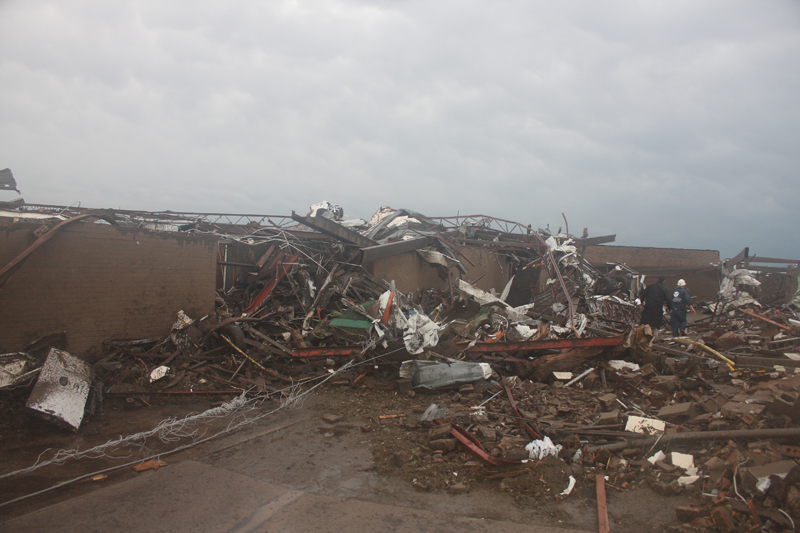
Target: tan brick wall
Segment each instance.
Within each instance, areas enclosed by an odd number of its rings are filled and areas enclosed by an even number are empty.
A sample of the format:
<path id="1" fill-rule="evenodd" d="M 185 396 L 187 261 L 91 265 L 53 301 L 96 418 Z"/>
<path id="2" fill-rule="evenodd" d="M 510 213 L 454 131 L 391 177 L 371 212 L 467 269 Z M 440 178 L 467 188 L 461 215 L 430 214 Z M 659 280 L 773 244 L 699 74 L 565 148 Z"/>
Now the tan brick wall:
<path id="1" fill-rule="evenodd" d="M 449 285 L 446 276 L 440 276 L 440 266 L 427 263 L 415 250 L 375 261 L 366 265 L 371 274 L 380 279 L 384 279 L 388 282 L 394 279 L 397 289 L 405 293 L 421 288 L 448 289 Z M 509 278 L 510 267 L 502 256 L 474 247 L 465 247 L 460 250 L 474 265 L 460 257 L 464 266 L 468 268 L 468 274 L 461 274 L 460 270 L 455 270 L 463 280 L 470 281 L 478 280 L 476 286 L 484 290 L 495 289 L 498 293 L 502 292 Z"/>
<path id="2" fill-rule="evenodd" d="M 715 300 L 718 294 L 720 279 L 720 259 L 718 251 L 712 250 L 678 249 L 639 247 L 613 246 L 600 245 L 586 247 L 584 258 L 605 273 L 606 268 L 605 263 L 610 262 L 624 263 L 634 270 L 646 275 L 645 284 L 655 283 L 659 273 L 666 276 L 665 284 L 672 289 L 680 278 L 685 279 L 692 297 L 704 300 Z"/>
<path id="3" fill-rule="evenodd" d="M 5 350 L 15 350 L 44 335 L 58 331 L 67 331 L 67 350 L 81 357 L 96 350 L 105 339 L 116 338 L 132 339 L 162 336 L 168 333 L 178 311 L 183 309 L 190 317 L 198 318 L 214 312 L 215 278 L 217 238 L 208 236 L 191 236 L 78 222 L 61 230 L 33 253 L 0 289 L 0 347 Z M 20 224 L 4 227 L 0 221 L 0 264 L 5 265 L 35 240 L 32 232 L 39 224 Z"/>
<path id="4" fill-rule="evenodd" d="M 467 281 L 479 280 L 474 285 L 483 290 L 488 291 L 493 288 L 499 295 L 503 291 L 510 278 L 510 266 L 503 255 L 497 254 L 478 247 L 465 246 L 461 249 L 461 253 L 471 261 L 473 265 L 460 257 L 464 265 L 469 269 L 468 273 L 461 277 Z"/>
<path id="5" fill-rule="evenodd" d="M 412 251 L 377 260 L 365 266 L 369 272 L 378 279 L 383 279 L 390 283 L 393 279 L 398 290 L 404 293 L 420 288 L 430 288 L 443 289 L 449 286 L 446 277 L 440 277 L 438 267 L 430 264 L 423 260 L 416 251 Z"/>

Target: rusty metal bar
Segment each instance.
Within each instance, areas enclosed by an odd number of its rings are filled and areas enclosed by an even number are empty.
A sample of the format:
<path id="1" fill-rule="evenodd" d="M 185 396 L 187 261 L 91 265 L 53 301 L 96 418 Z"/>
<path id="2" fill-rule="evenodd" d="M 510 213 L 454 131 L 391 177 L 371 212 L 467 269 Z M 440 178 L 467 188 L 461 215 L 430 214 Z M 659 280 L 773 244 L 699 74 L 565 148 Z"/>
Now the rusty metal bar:
<path id="1" fill-rule="evenodd" d="M 479 343 L 467 350 L 468 353 L 484 353 L 505 352 L 579 348 L 588 347 L 613 346 L 621 345 L 623 341 L 623 336 L 608 337 L 576 338 L 566 339 L 549 339 L 533 341 L 509 342 L 483 343 Z"/>
<path id="2" fill-rule="evenodd" d="M 517 406 L 517 404 L 514 398 L 506 380 L 504 378 L 503 382 L 503 386 L 507 394 L 511 408 L 517 418 L 520 429 L 526 431 L 531 438 L 539 440 L 543 439 L 543 435 L 537 429 L 532 427 L 525 421 L 526 417 L 523 417 Z"/>
<path id="3" fill-rule="evenodd" d="M 0 278 L 9 272 L 16 266 L 20 264 L 32 253 L 43 244 L 54 236 L 61 229 L 66 226 L 78 221 L 93 217 L 103 219 L 116 226 L 116 222 L 106 216 L 95 213 L 87 213 L 70 218 L 59 223 L 42 235 L 32 244 L 6 265 L 0 271 Z M 0 288 L 5 282 L 0 282 Z"/>
<path id="4" fill-rule="evenodd" d="M 244 311 L 245 314 L 250 314 L 258 309 L 263 302 L 271 293 L 282 279 L 286 272 L 286 268 L 280 269 L 275 273 L 275 277 L 268 283 L 264 287 L 253 300 L 251 304 Z M 285 263 L 290 265 L 295 263 L 299 257 L 298 254 L 290 257 L 286 258 Z"/>
<path id="5" fill-rule="evenodd" d="M 276 243 L 272 243 L 267 250 L 258 261 L 255 266 L 259 269 L 263 268 L 275 249 L 276 247 Z"/>
<path id="6" fill-rule="evenodd" d="M 751 311 L 744 309 L 738 309 L 744 313 L 753 317 L 760 319 L 764 321 L 780 328 L 786 331 L 790 330 L 791 328 L 787 326 L 781 324 L 761 315 Z"/>
<path id="7" fill-rule="evenodd" d="M 614 452 L 630 447 L 649 446 L 658 441 L 663 447 L 671 442 L 687 442 L 722 439 L 726 440 L 733 439 L 779 439 L 783 438 L 796 440 L 800 435 L 800 428 L 769 428 L 765 429 L 730 430 L 710 431 L 683 432 L 650 437 L 644 437 L 640 439 L 588 447 L 587 452 L 594 453 L 602 449 Z"/>
<path id="8" fill-rule="evenodd" d="M 361 347 L 312 347 L 310 348 L 294 348 L 292 353 L 293 357 L 305 358 L 306 357 L 346 356 L 361 353 Z"/>
<path id="9" fill-rule="evenodd" d="M 758 366 L 771 368 L 777 365 L 790 368 L 796 368 L 800 367 L 800 361 L 787 358 L 783 359 L 779 358 L 767 358 L 743 356 L 735 355 L 731 357 L 737 366 Z"/>
<path id="10" fill-rule="evenodd" d="M 610 525 L 609 521 L 605 488 L 605 478 L 603 474 L 596 474 L 596 494 L 598 518 L 598 529 L 599 533 L 610 533 Z"/>
<path id="11" fill-rule="evenodd" d="M 485 463 L 492 466 L 500 466 L 517 463 L 511 461 L 495 458 L 490 455 L 476 438 L 458 425 L 451 423 L 451 434 L 471 452 Z M 440 420 L 439 424 L 444 424 Z"/>
<path id="12" fill-rule="evenodd" d="M 290 350 L 284 345 L 272 339 L 266 335 L 254 328 L 246 327 L 245 330 L 248 333 L 255 336 L 264 341 L 270 344 L 281 351 L 289 355 L 292 355 L 292 351 Z"/>

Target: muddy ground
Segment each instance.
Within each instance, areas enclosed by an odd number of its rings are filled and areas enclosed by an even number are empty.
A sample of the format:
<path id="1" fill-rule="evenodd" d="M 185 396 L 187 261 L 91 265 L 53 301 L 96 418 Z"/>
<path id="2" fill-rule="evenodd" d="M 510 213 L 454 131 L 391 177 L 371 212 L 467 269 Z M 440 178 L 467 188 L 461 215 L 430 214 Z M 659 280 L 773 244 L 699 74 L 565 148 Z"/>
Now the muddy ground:
<path id="1" fill-rule="evenodd" d="M 300 405 L 282 408 L 278 401 L 268 400 L 254 410 L 193 424 L 183 432 L 196 431 L 196 435 L 164 443 L 155 435 L 136 446 L 118 447 L 111 452 L 49 466 L 0 480 L 0 502 L 7 502 L 77 478 L 159 454 L 167 466 L 183 460 L 192 459 L 296 490 L 461 515 L 596 531 L 597 521 L 594 476 L 599 470 L 592 466 L 569 465 L 556 457 L 504 467 L 486 467 L 459 444 L 452 452 L 431 450 L 429 433 L 433 424 L 419 422 L 419 417 L 431 403 L 447 406 L 454 417 L 477 401 L 456 391 L 400 393 L 379 383 L 367 383 L 352 387 L 323 387 L 304 397 Z M 0 437 L 0 453 L 3 457 L 2 474 L 15 471 L 51 457 L 56 450 L 85 450 L 116 438 L 151 429 L 166 418 L 181 418 L 190 413 L 199 413 L 220 404 L 220 397 L 173 396 L 132 399 L 116 398 L 105 400 L 102 411 L 88 417 L 77 434 L 57 429 L 24 410 L 19 399 L 5 398 Z M 612 530 L 622 532 L 658 531 L 677 524 L 675 508 L 702 497 L 696 494 L 663 495 L 652 491 L 647 477 L 633 470 L 624 475 L 609 475 L 607 491 Z M 0 519 L 14 517 L 137 475 L 130 465 L 72 483 L 40 495 L 0 507 Z M 165 452 L 211 435 L 247 418 L 275 411 L 240 430 L 170 455 Z M 578 480 L 572 493 L 565 497 L 556 496 L 567 487 L 571 473 Z"/>

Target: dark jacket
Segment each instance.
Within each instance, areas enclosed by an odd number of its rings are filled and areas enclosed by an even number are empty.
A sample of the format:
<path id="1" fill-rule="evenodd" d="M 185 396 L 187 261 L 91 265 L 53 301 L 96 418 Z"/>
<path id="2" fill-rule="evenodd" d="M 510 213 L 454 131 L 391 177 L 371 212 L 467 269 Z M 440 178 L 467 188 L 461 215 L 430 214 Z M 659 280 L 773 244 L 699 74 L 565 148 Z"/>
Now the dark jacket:
<path id="1" fill-rule="evenodd" d="M 640 324 L 649 324 L 652 328 L 657 329 L 661 327 L 663 316 L 663 306 L 666 302 L 668 309 L 672 308 L 670 291 L 662 281 L 649 285 L 641 291 L 640 298 L 644 303 L 644 308 L 642 314 Z"/>
<path id="2" fill-rule="evenodd" d="M 661 308 L 666 302 L 668 309 L 672 309 L 671 296 L 669 290 L 662 281 L 657 282 L 657 283 L 646 286 L 647 287 L 640 292 L 640 299 L 643 301 L 645 308 L 649 308 L 656 307 Z"/>
<path id="3" fill-rule="evenodd" d="M 671 300 L 672 308 L 675 313 L 685 315 L 687 307 L 692 305 L 690 294 L 687 290 L 681 287 L 677 287 L 673 290 Z"/>

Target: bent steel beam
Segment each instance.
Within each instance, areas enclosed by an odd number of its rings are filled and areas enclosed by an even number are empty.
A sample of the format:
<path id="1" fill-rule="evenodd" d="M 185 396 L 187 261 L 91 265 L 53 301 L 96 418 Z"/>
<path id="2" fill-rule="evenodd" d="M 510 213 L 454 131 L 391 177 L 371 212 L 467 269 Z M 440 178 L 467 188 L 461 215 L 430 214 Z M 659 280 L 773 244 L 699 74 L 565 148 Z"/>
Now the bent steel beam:
<path id="1" fill-rule="evenodd" d="M 292 219 L 325 235 L 354 244 L 362 248 L 371 247 L 377 245 L 378 243 L 331 220 L 321 217 L 304 217 L 292 211 Z"/>

